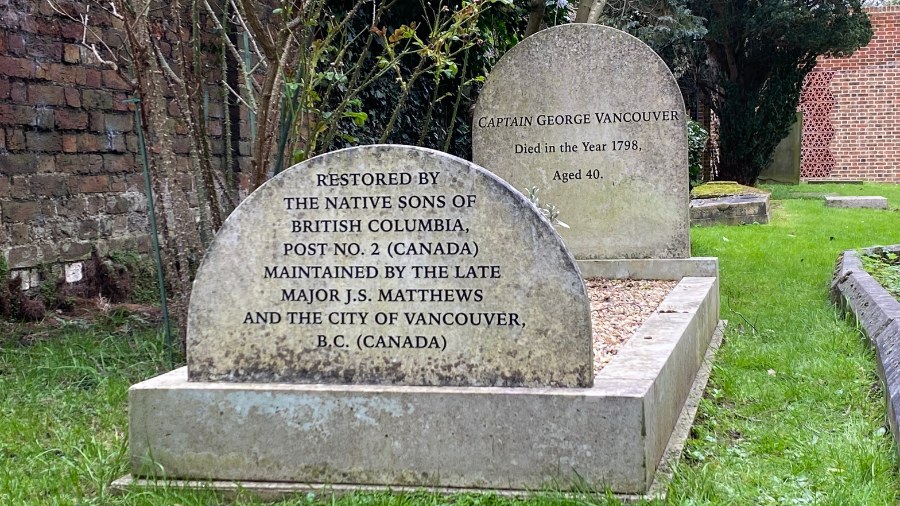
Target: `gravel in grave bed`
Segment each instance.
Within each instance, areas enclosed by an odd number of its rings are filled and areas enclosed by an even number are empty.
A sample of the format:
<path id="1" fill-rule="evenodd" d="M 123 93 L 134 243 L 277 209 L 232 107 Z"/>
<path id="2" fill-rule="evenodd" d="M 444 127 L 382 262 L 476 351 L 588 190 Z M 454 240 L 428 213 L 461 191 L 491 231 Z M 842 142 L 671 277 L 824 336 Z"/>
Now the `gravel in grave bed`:
<path id="1" fill-rule="evenodd" d="M 656 310 L 662 301 L 676 285 L 678 281 L 650 280 L 623 280 L 594 278 L 585 280 L 590 302 L 592 326 L 594 369 L 595 376 L 618 352 L 621 347 Z"/>

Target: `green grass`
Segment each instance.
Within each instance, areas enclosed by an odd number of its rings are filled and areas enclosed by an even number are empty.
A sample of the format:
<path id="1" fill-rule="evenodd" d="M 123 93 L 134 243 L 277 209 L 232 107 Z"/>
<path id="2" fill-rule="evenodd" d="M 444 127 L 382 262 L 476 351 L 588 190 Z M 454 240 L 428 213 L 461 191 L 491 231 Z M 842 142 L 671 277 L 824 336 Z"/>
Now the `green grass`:
<path id="1" fill-rule="evenodd" d="M 897 253 L 885 251 L 881 256 L 877 254 L 863 255 L 861 257 L 864 269 L 874 278 L 890 293 L 900 301 L 900 257 Z"/>
<path id="2" fill-rule="evenodd" d="M 896 504 L 900 498 L 893 441 L 884 424 L 885 405 L 877 378 L 872 351 L 856 327 L 839 318 L 827 298 L 832 269 L 841 250 L 900 242 L 900 185 L 825 185 L 773 186 L 773 223 L 763 226 L 692 228 L 693 255 L 720 257 L 722 317 L 730 321 L 693 434 L 670 491 L 670 502 L 688 504 Z M 879 195 L 888 197 L 893 210 L 827 209 L 814 194 Z"/>
<path id="3" fill-rule="evenodd" d="M 693 228 L 693 255 L 720 257 L 722 317 L 730 321 L 693 432 L 669 492 L 670 504 L 804 504 L 865 505 L 896 504 L 900 498 L 900 487 L 892 438 L 884 426 L 884 406 L 871 350 L 856 328 L 839 318 L 826 296 L 835 259 L 841 250 L 900 242 L 900 185 L 802 185 L 798 187 L 773 187 L 773 224 L 762 226 Z M 164 488 L 113 495 L 108 483 L 127 472 L 127 387 L 164 369 L 160 335 L 133 317 L 117 314 L 94 324 L 71 323 L 58 327 L 0 329 L 0 477 L 0 505 L 161 505 L 256 504 L 245 496 L 231 501 L 209 491 L 182 491 Z M 615 503 L 602 494 L 588 493 L 567 497 L 549 492 L 522 499 L 465 494 L 447 497 L 424 492 L 413 494 L 353 494 L 333 500 L 325 496 L 301 497 L 277 504 L 347 506 L 574 506 Z M 827 209 L 809 194 L 883 195 L 889 198 L 894 211 Z"/>

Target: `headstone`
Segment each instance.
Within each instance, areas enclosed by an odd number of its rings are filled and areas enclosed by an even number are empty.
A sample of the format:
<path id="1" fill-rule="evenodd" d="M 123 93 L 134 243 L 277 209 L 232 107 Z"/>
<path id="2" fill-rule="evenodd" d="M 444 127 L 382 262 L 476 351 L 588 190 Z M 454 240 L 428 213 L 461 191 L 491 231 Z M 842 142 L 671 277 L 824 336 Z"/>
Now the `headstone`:
<path id="1" fill-rule="evenodd" d="M 494 67 L 478 99 L 473 122 L 473 160 L 503 178 L 521 192 L 537 186 L 541 200 L 555 205 L 560 211 L 560 219 L 571 226 L 558 232 L 577 259 L 636 258 L 685 258 L 690 256 L 689 230 L 688 157 L 685 109 L 677 83 L 665 64 L 651 48 L 629 34 L 601 25 L 566 24 L 538 32 L 508 51 Z"/>
<path id="2" fill-rule="evenodd" d="M 189 308 L 187 339 L 188 375 L 194 381 L 483 386 L 533 386 L 584 387 L 592 385 L 591 328 L 588 300 L 578 267 L 548 221 L 521 195 L 497 177 L 472 163 L 433 150 L 396 146 L 369 146 L 333 152 L 297 165 L 262 185 L 231 214 L 216 236 L 197 273 Z"/>
<path id="3" fill-rule="evenodd" d="M 795 123 L 794 121 L 787 136 L 781 140 L 774 150 L 772 162 L 761 172 L 758 178 L 760 182 L 790 184 L 800 184 L 801 145 L 802 137 L 802 112 L 797 111 Z"/>

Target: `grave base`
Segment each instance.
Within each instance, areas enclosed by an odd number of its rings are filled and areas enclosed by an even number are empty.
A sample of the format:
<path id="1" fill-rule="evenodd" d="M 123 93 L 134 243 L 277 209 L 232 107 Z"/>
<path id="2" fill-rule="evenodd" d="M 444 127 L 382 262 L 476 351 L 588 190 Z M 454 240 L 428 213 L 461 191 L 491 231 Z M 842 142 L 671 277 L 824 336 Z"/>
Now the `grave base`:
<path id="1" fill-rule="evenodd" d="M 766 224 L 770 222 L 769 194 L 750 194 L 701 199 L 691 199 L 690 206 L 691 225 L 696 226 L 729 225 L 760 224 Z"/>
<path id="2" fill-rule="evenodd" d="M 718 322 L 719 304 L 717 277 L 683 278 L 654 313 L 597 377 L 593 388 L 426 387 L 371 385 L 308 385 L 188 382 L 185 367 L 133 386 L 130 391 L 130 446 L 133 477 L 219 482 L 268 482 L 347 485 L 355 488 L 392 487 L 518 490 L 570 490 L 586 485 L 625 494 L 647 493 Z"/>

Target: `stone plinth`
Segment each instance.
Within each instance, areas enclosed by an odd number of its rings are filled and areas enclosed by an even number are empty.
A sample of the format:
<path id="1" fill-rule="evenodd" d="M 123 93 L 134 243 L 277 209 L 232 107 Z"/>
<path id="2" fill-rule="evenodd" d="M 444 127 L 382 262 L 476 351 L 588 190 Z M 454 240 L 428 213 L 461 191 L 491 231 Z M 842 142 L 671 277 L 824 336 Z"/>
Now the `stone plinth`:
<path id="1" fill-rule="evenodd" d="M 612 361 L 596 377 L 592 388 L 433 387 L 385 385 L 318 385 L 189 382 L 183 368 L 139 384 L 130 389 L 130 445 L 133 476 L 178 479 L 284 482 L 368 486 L 403 486 L 475 489 L 534 490 L 543 487 L 570 489 L 586 480 L 590 485 L 623 493 L 642 493 L 647 491 L 715 328 L 719 309 L 717 278 L 684 278 Z"/>

